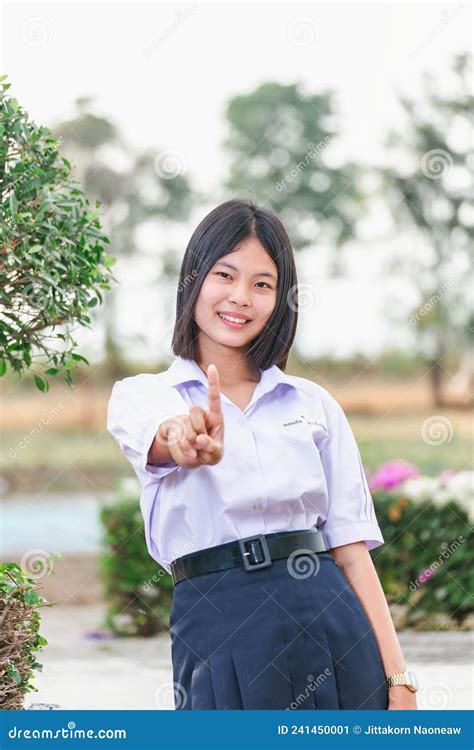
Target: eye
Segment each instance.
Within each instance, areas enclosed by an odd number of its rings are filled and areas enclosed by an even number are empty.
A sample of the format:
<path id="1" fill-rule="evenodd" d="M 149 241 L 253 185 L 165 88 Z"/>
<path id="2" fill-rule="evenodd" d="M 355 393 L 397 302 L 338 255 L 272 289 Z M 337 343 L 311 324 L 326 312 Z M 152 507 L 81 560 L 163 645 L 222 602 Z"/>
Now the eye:
<path id="1" fill-rule="evenodd" d="M 230 277 L 230 274 L 220 271 L 215 273 L 217 274 L 216 275 L 222 274 L 223 276 L 228 277 L 226 276 Z M 265 284 L 266 287 L 270 289 L 271 289 L 271 286 L 265 282 L 258 282 L 258 284 Z"/>

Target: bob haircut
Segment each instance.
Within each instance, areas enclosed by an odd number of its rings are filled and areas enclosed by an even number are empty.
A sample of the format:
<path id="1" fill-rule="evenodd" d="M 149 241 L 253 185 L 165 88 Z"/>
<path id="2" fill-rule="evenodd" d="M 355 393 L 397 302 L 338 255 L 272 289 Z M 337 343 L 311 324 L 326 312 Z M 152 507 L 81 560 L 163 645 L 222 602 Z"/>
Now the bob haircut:
<path id="1" fill-rule="evenodd" d="M 291 242 L 279 218 L 271 211 L 255 204 L 252 200 L 246 198 L 229 200 L 215 207 L 199 224 L 191 236 L 181 265 L 176 308 L 176 318 L 172 341 L 172 352 L 184 358 L 196 360 L 199 329 L 193 315 L 201 287 L 206 276 L 221 257 L 237 250 L 249 237 L 256 237 L 274 262 L 278 271 L 277 296 L 274 310 L 263 331 L 249 343 L 245 357 L 250 372 L 257 374 L 259 369 L 265 370 L 275 364 L 283 371 L 286 367 L 288 355 L 295 336 L 297 323 L 297 274 Z"/>

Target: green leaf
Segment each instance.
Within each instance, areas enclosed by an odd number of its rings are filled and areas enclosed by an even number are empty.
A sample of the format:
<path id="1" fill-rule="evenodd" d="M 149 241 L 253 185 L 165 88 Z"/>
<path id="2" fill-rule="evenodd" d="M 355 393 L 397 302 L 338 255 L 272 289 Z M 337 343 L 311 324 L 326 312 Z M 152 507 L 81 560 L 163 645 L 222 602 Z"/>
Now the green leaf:
<path id="1" fill-rule="evenodd" d="M 49 390 L 49 386 L 48 382 L 40 377 L 39 375 L 35 374 L 34 377 L 35 382 L 38 389 L 43 392 L 47 392 Z"/>
<path id="2" fill-rule="evenodd" d="M 4 360 L 0 360 L 0 377 L 4 376 L 7 371 L 7 362 Z"/>

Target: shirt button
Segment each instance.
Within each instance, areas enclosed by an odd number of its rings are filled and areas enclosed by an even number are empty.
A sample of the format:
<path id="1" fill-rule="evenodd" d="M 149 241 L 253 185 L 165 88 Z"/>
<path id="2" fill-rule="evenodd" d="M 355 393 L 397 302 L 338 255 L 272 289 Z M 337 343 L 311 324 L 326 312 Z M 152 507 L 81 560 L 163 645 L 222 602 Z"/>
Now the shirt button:
<path id="1" fill-rule="evenodd" d="M 263 506 L 262 505 L 260 502 L 256 502 L 258 503 L 254 503 L 253 506 L 252 505 L 254 511 L 259 511 L 261 510 Z"/>

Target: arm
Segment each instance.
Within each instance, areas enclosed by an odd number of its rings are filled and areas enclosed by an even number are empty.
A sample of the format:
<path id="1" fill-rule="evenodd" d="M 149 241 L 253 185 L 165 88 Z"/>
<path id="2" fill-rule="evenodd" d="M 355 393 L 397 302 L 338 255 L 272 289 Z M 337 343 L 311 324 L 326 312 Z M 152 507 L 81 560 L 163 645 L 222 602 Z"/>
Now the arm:
<path id="1" fill-rule="evenodd" d="M 330 549 L 330 553 L 340 567 L 363 607 L 373 629 L 387 677 L 397 672 L 405 672 L 406 666 L 387 602 L 383 590 L 368 549 L 364 541 L 359 541 Z M 394 686 L 389 689 L 389 709 L 417 709 L 415 694 L 404 686 Z"/>
<path id="2" fill-rule="evenodd" d="M 166 420 L 160 425 L 158 430 L 154 437 L 149 449 L 148 454 L 147 463 L 153 465 L 167 464 L 173 461 L 167 442 Z"/>

